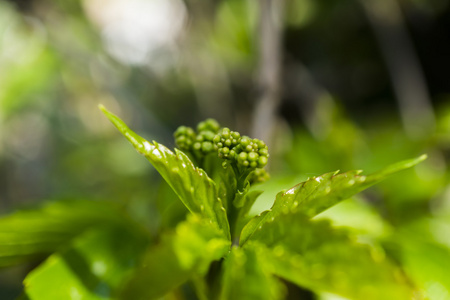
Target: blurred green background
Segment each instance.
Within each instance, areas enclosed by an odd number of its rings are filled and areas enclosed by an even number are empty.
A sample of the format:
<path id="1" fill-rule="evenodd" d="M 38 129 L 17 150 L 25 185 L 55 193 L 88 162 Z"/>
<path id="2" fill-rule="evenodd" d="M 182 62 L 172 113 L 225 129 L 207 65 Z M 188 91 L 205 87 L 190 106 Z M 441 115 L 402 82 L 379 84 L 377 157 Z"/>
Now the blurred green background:
<path id="1" fill-rule="evenodd" d="M 122 117 L 133 129 L 147 138 L 174 148 L 172 133 L 180 125 L 192 126 L 208 117 L 216 118 L 221 124 L 248 134 L 262 130 L 269 133 L 272 180 L 262 188 L 266 191 L 254 209 L 254 213 L 270 206 L 276 192 L 309 177 L 336 170 L 361 169 L 369 173 L 396 161 L 427 153 L 430 158 L 417 167 L 394 177 L 359 197 L 348 201 L 323 214 L 338 225 L 354 227 L 361 235 L 380 238 L 392 252 L 402 252 L 402 259 L 417 285 L 435 299 L 450 299 L 450 276 L 442 268 L 450 263 L 450 191 L 449 187 L 450 133 L 450 81 L 447 71 L 450 67 L 450 0 L 285 0 L 274 22 L 279 31 L 274 33 L 279 54 L 272 57 L 279 71 L 274 74 L 278 87 L 271 113 L 275 121 L 253 125 L 260 116 L 258 102 L 270 88 L 260 81 L 266 63 L 262 41 L 265 35 L 260 2 L 248 0 L 18 0 L 0 2 L 0 214 L 58 199 L 103 199 L 126 204 L 130 214 L 156 232 L 176 221 L 164 219 L 164 210 L 179 209 L 174 197 L 148 162 L 139 156 L 96 107 L 100 102 Z M 0 271 L 0 299 L 12 299 L 21 292 L 21 281 L 32 265 Z"/>

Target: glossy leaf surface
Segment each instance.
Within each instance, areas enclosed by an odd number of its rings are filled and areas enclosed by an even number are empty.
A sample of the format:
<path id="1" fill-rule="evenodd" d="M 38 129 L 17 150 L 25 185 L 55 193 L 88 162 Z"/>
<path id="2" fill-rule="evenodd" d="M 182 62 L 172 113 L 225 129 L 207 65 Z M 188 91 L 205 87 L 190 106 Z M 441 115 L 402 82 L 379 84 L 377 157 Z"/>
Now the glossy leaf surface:
<path id="1" fill-rule="evenodd" d="M 230 237 L 229 226 L 225 209 L 222 202 L 219 197 L 216 185 L 212 179 L 208 177 L 205 171 L 195 167 L 189 158 L 182 152 L 176 149 L 174 153 L 164 146 L 155 142 L 151 143 L 130 130 L 122 120 L 101 106 L 101 109 L 110 120 L 129 141 L 139 153 L 143 154 L 148 159 L 179 197 L 184 204 L 192 213 L 205 217 L 210 220 L 220 228 L 225 236 Z"/>
<path id="2" fill-rule="evenodd" d="M 136 231 L 128 230 L 124 227 L 118 228 L 110 228 L 91 229 L 76 239 L 71 247 L 59 253 L 53 254 L 42 264 L 28 275 L 24 281 L 25 292 L 29 300 L 46 299 L 50 300 L 69 299 L 112 299 L 124 278 L 136 266 L 143 251 L 148 242 L 148 237 L 136 233 Z"/>
<path id="3" fill-rule="evenodd" d="M 220 231 L 203 219 L 191 215 L 186 222 L 181 223 L 178 225 L 174 234 L 168 234 L 162 237 L 162 241 L 147 252 L 139 268 L 128 282 L 121 294 L 122 299 L 157 299 L 188 280 L 193 277 L 205 274 L 208 270 L 210 263 L 221 258 L 229 251 L 230 241 L 224 238 Z"/>
<path id="4" fill-rule="evenodd" d="M 41 208 L 33 210 L 20 211 L 0 219 L 0 267 L 8 266 L 23 262 L 28 260 L 47 255 L 55 251 L 62 245 L 88 228 L 101 224 L 113 224 L 121 222 L 123 217 L 117 210 L 107 203 L 88 201 L 64 201 L 48 204 Z"/>
<path id="5" fill-rule="evenodd" d="M 228 210 L 232 203 L 236 194 L 237 184 L 235 175 L 230 165 L 227 165 L 226 168 L 221 167 L 216 169 L 217 177 L 216 182 L 219 187 L 219 194 L 221 198 L 226 209 Z"/>
<path id="6" fill-rule="evenodd" d="M 270 210 L 264 212 L 250 221 L 243 229 L 240 240 L 241 244 L 245 243 L 255 231 L 259 227 L 266 222 L 275 218 L 282 213 L 290 212 L 291 211 L 310 218 L 331 207 L 343 200 L 347 199 L 356 194 L 381 181 L 390 175 L 411 167 L 424 160 L 427 157 L 424 155 L 417 158 L 400 162 L 389 166 L 368 176 L 360 175 L 361 171 L 351 171 L 339 174 L 335 172 L 328 173 L 305 181 L 284 192 L 280 192 L 276 197 L 274 204 Z"/>
<path id="7" fill-rule="evenodd" d="M 251 241 L 244 248 L 248 246 L 256 249 L 259 256 L 265 258 L 271 273 L 311 290 L 329 292 L 353 299 L 366 299 L 370 300 L 385 299 L 412 299 L 413 290 L 399 268 L 388 259 L 380 246 L 358 243 L 346 230 L 333 228 L 326 221 L 314 221 L 289 212 L 273 222 L 266 222 L 254 234 Z"/>
<path id="8" fill-rule="evenodd" d="M 224 275 L 223 275 L 221 300 L 235 299 L 236 300 L 268 300 L 283 299 L 285 293 L 284 288 L 280 281 L 264 270 L 265 257 L 260 256 L 251 248 L 245 249 L 234 247 L 224 263 Z"/>

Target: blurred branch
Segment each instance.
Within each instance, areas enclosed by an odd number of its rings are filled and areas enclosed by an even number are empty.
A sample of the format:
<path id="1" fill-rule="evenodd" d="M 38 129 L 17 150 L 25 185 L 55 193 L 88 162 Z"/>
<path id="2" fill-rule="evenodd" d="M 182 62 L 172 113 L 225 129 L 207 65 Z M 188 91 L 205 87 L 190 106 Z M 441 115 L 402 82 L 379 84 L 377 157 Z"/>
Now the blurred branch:
<path id="1" fill-rule="evenodd" d="M 398 4 L 395 0 L 382 1 L 378 0 L 360 0 L 363 7 L 377 38 L 387 65 L 399 105 L 402 120 L 405 130 L 409 137 L 414 138 L 419 138 L 431 134 L 435 127 L 435 117 L 423 75 L 410 37 L 405 26 L 401 10 Z"/>
<path id="2" fill-rule="evenodd" d="M 276 111 L 280 102 L 280 79 L 282 56 L 281 52 L 282 34 L 282 28 L 284 0 L 259 0 L 259 62 L 258 85 L 259 96 L 256 102 L 252 124 L 252 136 L 259 138 L 265 141 L 270 145 L 271 136 L 275 125 L 276 115 Z"/>
<path id="3" fill-rule="evenodd" d="M 199 110 L 202 118 L 210 117 L 227 120 L 232 120 L 232 109 L 233 105 L 230 100 L 232 99 L 231 93 L 230 82 L 228 75 L 225 68 L 221 62 L 213 59 L 206 53 L 200 53 L 196 54 L 190 54 L 186 62 L 192 85 L 194 89 Z M 216 109 L 220 106 L 220 110 Z"/>

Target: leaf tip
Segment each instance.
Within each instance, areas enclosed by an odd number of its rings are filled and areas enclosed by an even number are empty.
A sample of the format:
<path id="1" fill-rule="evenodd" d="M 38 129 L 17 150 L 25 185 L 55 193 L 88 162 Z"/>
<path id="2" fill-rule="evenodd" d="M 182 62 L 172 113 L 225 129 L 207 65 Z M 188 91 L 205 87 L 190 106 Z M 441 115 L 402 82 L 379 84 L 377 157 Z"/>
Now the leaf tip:
<path id="1" fill-rule="evenodd" d="M 427 154 L 423 154 L 416 159 L 418 160 L 416 161 L 421 162 L 428 158 L 428 155 Z"/>
<path id="2" fill-rule="evenodd" d="M 418 157 L 414 159 L 411 159 L 409 164 L 407 164 L 407 167 L 412 167 L 420 163 L 428 158 L 428 155 L 427 154 L 423 154 Z"/>
<path id="3" fill-rule="evenodd" d="M 103 114 L 109 118 L 110 118 L 111 115 L 113 115 L 104 105 L 100 103 L 99 105 L 98 103 L 98 107 L 103 113 Z"/>
<path id="4" fill-rule="evenodd" d="M 103 113 L 105 115 L 109 118 L 109 115 L 112 113 L 102 104 L 98 104 L 98 107 Z"/>
<path id="5" fill-rule="evenodd" d="M 107 109 L 103 104 L 98 104 L 98 107 L 109 120 L 110 120 L 119 130 L 121 126 L 126 125 L 122 123 L 124 122 L 114 114 Z"/>

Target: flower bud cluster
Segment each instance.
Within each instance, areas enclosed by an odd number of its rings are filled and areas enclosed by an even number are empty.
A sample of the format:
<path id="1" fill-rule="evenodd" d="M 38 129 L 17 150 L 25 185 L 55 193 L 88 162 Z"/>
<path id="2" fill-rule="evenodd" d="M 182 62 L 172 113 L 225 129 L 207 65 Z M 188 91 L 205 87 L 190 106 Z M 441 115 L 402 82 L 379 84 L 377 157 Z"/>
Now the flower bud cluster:
<path id="1" fill-rule="evenodd" d="M 184 126 L 180 126 L 174 133 L 175 141 L 178 148 L 183 151 L 187 151 L 201 155 L 205 155 L 214 151 L 213 139 L 216 134 L 219 130 L 220 126 L 216 120 L 212 119 L 208 119 L 204 121 L 199 123 L 197 127 L 197 133 L 192 128 Z"/>
<path id="2" fill-rule="evenodd" d="M 191 127 L 181 126 L 179 127 L 178 127 L 174 134 L 176 144 L 179 149 L 183 151 L 187 151 L 191 150 L 192 145 L 195 141 L 196 135 L 194 131 Z"/>
<path id="3" fill-rule="evenodd" d="M 246 136 L 242 136 L 238 133 L 227 128 L 223 128 L 214 138 L 213 140 L 215 148 L 218 152 L 219 157 L 235 163 L 240 168 L 250 168 L 248 169 L 263 168 L 267 163 L 269 154 L 268 153 L 268 149 L 266 145 L 263 141 L 256 139 L 252 139 Z"/>

